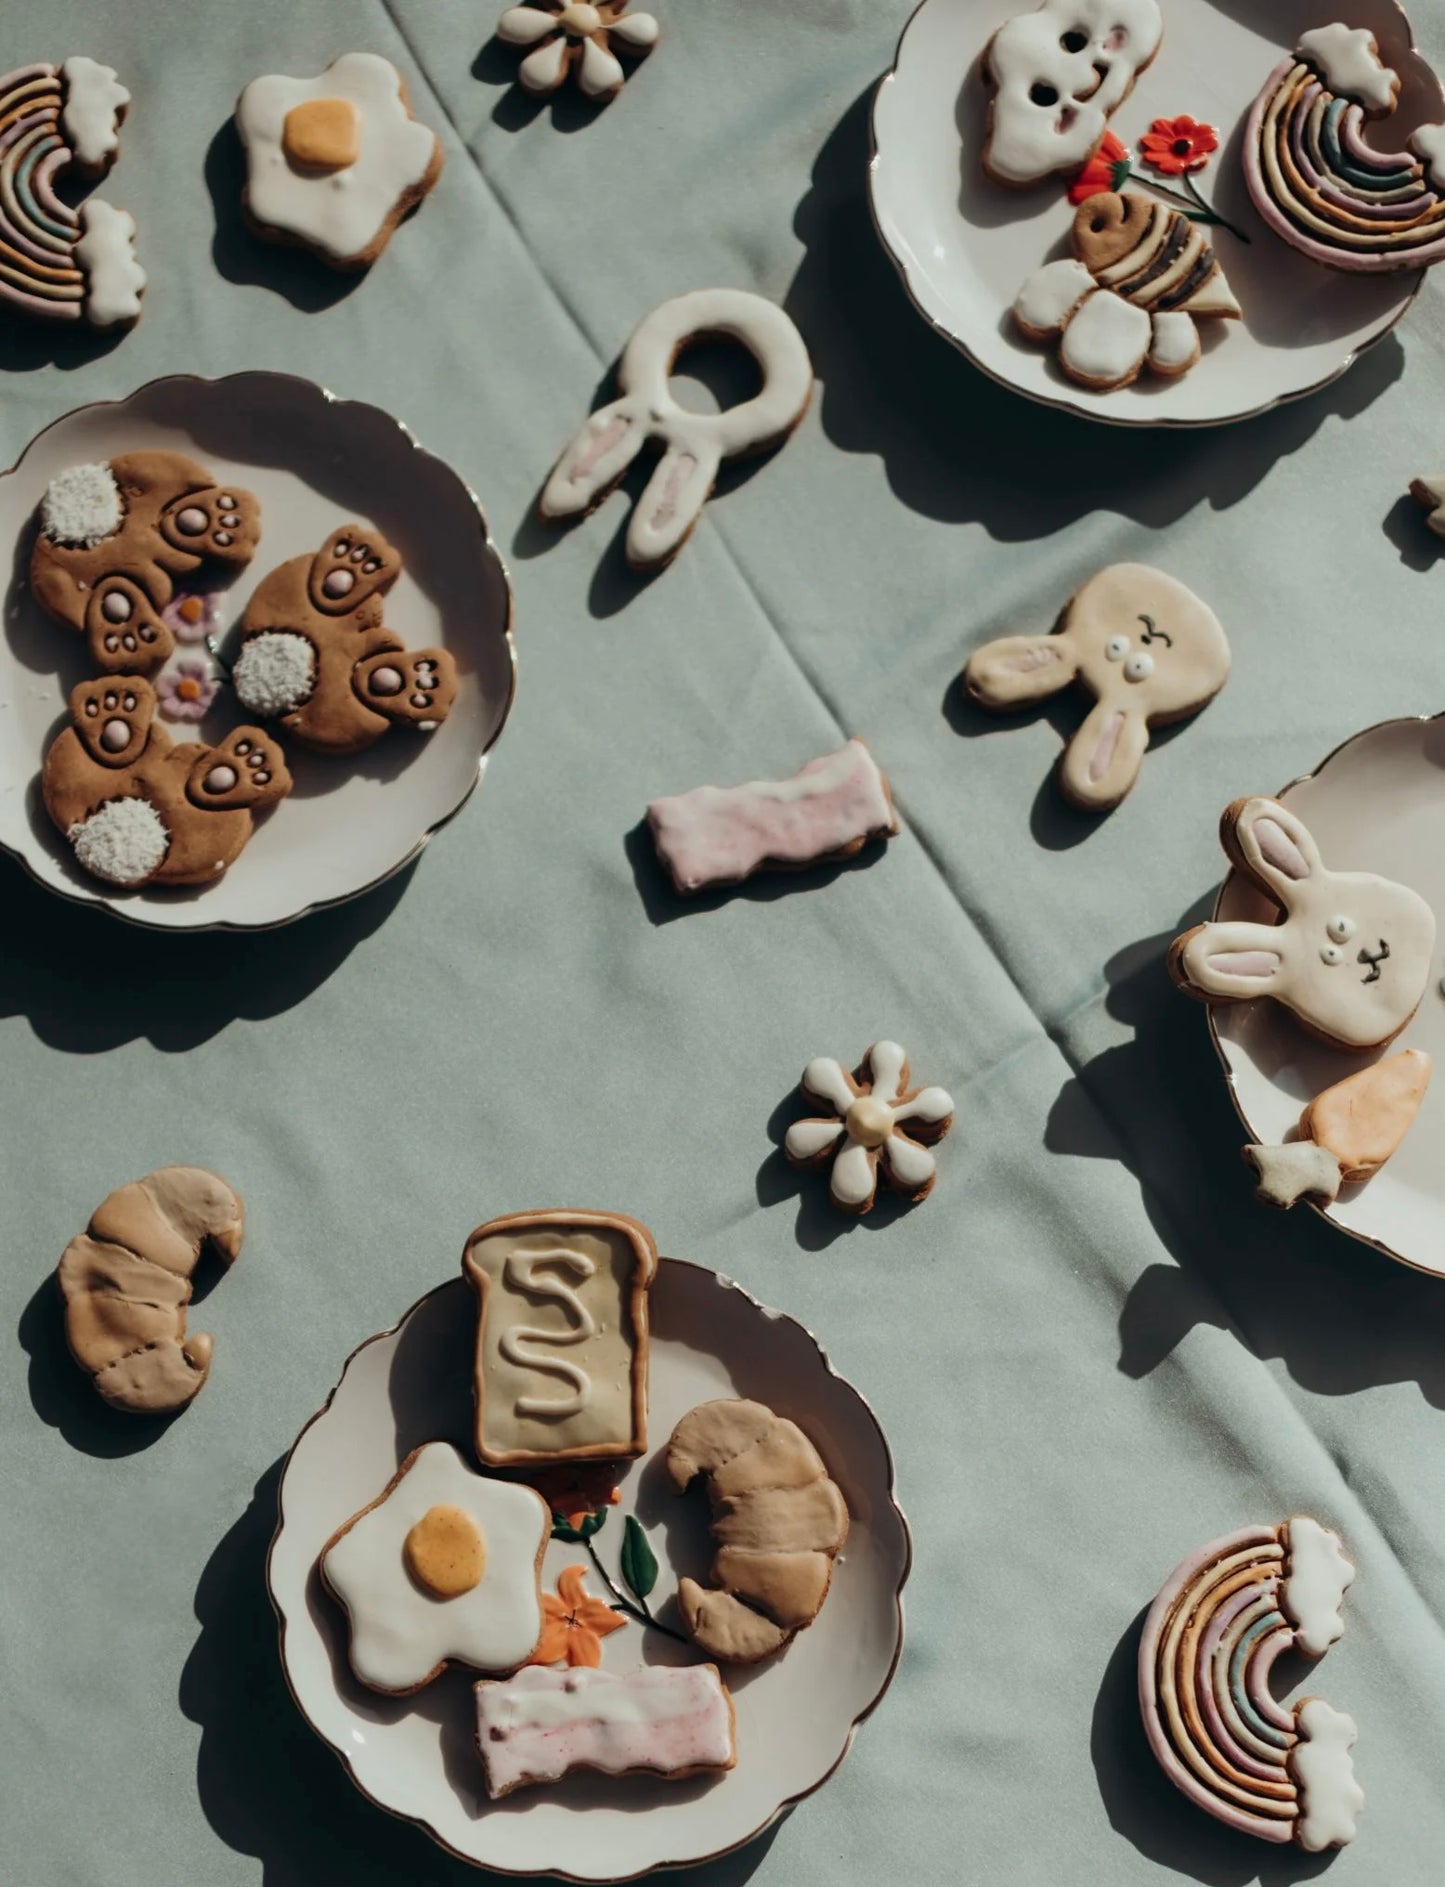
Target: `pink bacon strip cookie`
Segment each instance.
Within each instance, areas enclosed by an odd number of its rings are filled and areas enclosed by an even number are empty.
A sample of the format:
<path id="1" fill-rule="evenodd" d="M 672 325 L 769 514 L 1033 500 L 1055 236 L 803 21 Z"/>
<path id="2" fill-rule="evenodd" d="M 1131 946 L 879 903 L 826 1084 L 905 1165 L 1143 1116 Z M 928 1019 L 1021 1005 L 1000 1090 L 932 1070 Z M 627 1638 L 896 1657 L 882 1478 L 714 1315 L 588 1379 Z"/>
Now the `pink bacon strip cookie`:
<path id="1" fill-rule="evenodd" d="M 1320 1658 L 1341 1635 L 1340 1603 L 1355 1574 L 1337 1535 L 1305 1516 L 1275 1527 L 1253 1526 L 1215 1541 L 1186 1559 L 1161 1591 L 1144 1624 L 1139 1653 L 1139 1692 L 1144 1725 L 1153 1753 L 1172 1782 L 1200 1807 L 1227 1825 L 1270 1842 L 1317 1852 L 1352 1841 L 1363 1800 L 1349 1755 L 1357 1735 L 1353 1720 L 1316 1696 L 1286 1707 L 1275 1698 L 1269 1683 L 1272 1666 L 1288 1650 Z"/>
<path id="2" fill-rule="evenodd" d="M 651 803 L 647 815 L 660 859 L 668 867 L 679 893 L 690 894 L 709 886 L 739 883 L 761 869 L 790 869 L 848 858 L 873 838 L 893 836 L 898 830 L 886 777 L 861 739 L 853 738 L 838 752 L 813 760 L 792 778 L 781 782 L 757 781 L 729 788 L 705 786 Z"/>
<path id="3" fill-rule="evenodd" d="M 613 1776 L 645 1771 L 673 1780 L 731 1769 L 736 1760 L 733 1702 L 712 1663 L 683 1668 L 644 1667 L 623 1675 L 584 1667 L 565 1670 L 532 1665 L 505 1682 L 477 1683 L 478 1746 L 489 1796 L 496 1800 L 521 1787 L 555 1781 L 573 1769 L 594 1769 Z"/>

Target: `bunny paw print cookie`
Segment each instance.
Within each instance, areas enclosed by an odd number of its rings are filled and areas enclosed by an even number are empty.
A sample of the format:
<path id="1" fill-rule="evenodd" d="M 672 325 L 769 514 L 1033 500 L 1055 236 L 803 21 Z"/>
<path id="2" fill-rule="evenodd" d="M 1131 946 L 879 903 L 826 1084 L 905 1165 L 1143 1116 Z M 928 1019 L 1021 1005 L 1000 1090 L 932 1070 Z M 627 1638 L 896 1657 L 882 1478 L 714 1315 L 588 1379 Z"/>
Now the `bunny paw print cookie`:
<path id="1" fill-rule="evenodd" d="M 318 552 L 293 559 L 269 574 L 255 590 L 242 621 L 242 642 L 231 679 L 242 706 L 262 719 L 276 719 L 289 736 L 315 751 L 338 756 L 360 752 L 398 725 L 429 733 L 444 721 L 457 695 L 455 659 L 441 647 L 408 651 L 397 634 L 383 625 L 384 599 L 402 572 L 402 558 L 379 534 L 355 522 L 335 530 Z"/>
<path id="2" fill-rule="evenodd" d="M 255 727 L 236 728 L 221 745 L 177 744 L 156 720 L 157 696 L 149 682 L 137 676 L 81 682 L 70 694 L 71 725 L 56 738 L 45 757 L 41 785 L 46 811 L 69 841 L 81 866 L 95 878 L 129 889 L 148 884 L 199 885 L 218 879 L 244 848 L 254 829 L 254 815 L 274 805 L 291 790 L 292 780 L 278 747 Z"/>
<path id="3" fill-rule="evenodd" d="M 169 658 L 175 647 L 172 607 L 177 598 L 176 579 L 193 579 L 208 567 L 221 574 L 245 568 L 253 556 L 261 534 L 259 501 L 241 487 L 218 484 L 205 467 L 183 455 L 166 451 L 139 451 L 110 460 L 67 467 L 52 479 L 39 504 L 37 532 L 30 561 L 30 589 L 38 604 L 58 623 L 84 636 L 92 663 L 104 673 L 149 674 Z"/>
<path id="4" fill-rule="evenodd" d="M 1193 928 L 1173 942 L 1168 960 L 1171 975 L 1184 993 L 1203 1001 L 1238 1002 L 1268 997 L 1291 1009 L 1312 1033 L 1343 1048 L 1366 1049 L 1389 1043 L 1414 1016 L 1430 979 L 1437 924 L 1429 905 L 1411 888 L 1367 873 L 1328 871 L 1308 828 L 1285 805 L 1265 797 L 1234 801 L 1221 818 L 1221 842 L 1234 867 L 1284 913 L 1279 921 L 1213 921 Z"/>
<path id="5" fill-rule="evenodd" d="M 1054 634 L 1010 636 L 990 643 L 973 653 L 962 675 L 966 692 L 983 707 L 998 712 L 1018 711 L 1077 682 L 1095 697 L 1095 705 L 1065 748 L 1058 777 L 1066 798 L 1085 811 L 1108 811 L 1117 806 L 1134 786 L 1152 728 L 1193 716 L 1210 702 L 1228 679 L 1231 653 L 1223 629 L 1210 608 L 1173 577 L 1143 564 L 1118 564 L 1099 572 L 1072 598 Z"/>

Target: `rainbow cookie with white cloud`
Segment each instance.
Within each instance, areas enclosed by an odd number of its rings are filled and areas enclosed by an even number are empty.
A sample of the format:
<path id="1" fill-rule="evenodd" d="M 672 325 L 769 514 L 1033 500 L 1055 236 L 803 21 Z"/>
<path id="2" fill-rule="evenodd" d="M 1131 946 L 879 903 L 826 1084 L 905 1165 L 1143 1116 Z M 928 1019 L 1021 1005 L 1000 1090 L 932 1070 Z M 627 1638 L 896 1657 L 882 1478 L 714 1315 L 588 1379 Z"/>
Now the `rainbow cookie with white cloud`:
<path id="1" fill-rule="evenodd" d="M 1251 1526 L 1207 1545 L 1181 1563 L 1158 1595 L 1142 1628 L 1138 1671 L 1140 1703 L 1149 1744 L 1165 1775 L 1199 1807 L 1241 1833 L 1315 1853 L 1352 1841 L 1364 1798 L 1353 1772 L 1354 1720 L 1316 1696 L 1286 1706 L 1275 1697 L 1269 1680 L 1274 1664 L 1289 1651 L 1319 1659 L 1342 1635 L 1341 1602 L 1355 1574 L 1336 1534 L 1305 1516 L 1274 1526 Z"/>
<path id="2" fill-rule="evenodd" d="M 119 150 L 119 129 L 131 96 L 111 69 L 85 57 L 71 57 L 59 66 L 41 62 L 17 69 L 0 80 L 0 304 L 43 319 L 87 322 L 101 329 L 135 322 L 146 277 L 134 254 L 135 222 L 130 215 L 93 196 L 74 207 L 57 193 L 57 184 L 68 175 L 96 179 L 108 170 Z"/>
<path id="3" fill-rule="evenodd" d="M 1270 76 L 1252 110 L 1245 132 L 1243 158 L 1246 181 L 1256 209 L 1272 231 L 1300 252 L 1329 267 L 1350 272 L 1382 273 L 1423 267 L 1445 259 L 1445 123 L 1417 127 L 1404 151 L 1384 152 L 1364 137 L 1366 122 L 1392 117 L 1398 104 L 1401 77 L 1385 64 L 1370 30 L 1335 22 L 1304 32 L 1292 52 Z"/>

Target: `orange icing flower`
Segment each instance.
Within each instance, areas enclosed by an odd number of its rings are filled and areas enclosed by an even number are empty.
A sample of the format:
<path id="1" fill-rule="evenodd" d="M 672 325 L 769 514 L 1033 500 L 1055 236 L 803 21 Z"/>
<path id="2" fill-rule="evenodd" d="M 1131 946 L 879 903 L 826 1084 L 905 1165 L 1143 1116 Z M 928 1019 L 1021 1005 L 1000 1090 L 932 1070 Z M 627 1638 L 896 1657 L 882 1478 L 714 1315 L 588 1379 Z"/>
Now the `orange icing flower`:
<path id="1" fill-rule="evenodd" d="M 545 1622 L 541 1641 L 530 1663 L 544 1665 L 566 1662 L 570 1666 L 600 1667 L 602 1637 L 622 1627 L 627 1621 L 602 1601 L 587 1594 L 584 1588 L 585 1566 L 577 1565 L 564 1569 L 557 1580 L 558 1596 L 543 1594 Z"/>
<path id="2" fill-rule="evenodd" d="M 564 1518 L 575 1528 L 580 1528 L 583 1520 L 592 1514 L 620 1501 L 620 1489 L 615 1485 L 620 1465 L 611 1462 L 600 1464 L 564 1464 L 528 1477 L 530 1483 L 556 1513 Z"/>
<path id="3" fill-rule="evenodd" d="M 1115 189 L 1117 185 L 1115 173 L 1116 165 L 1129 162 L 1131 154 L 1127 146 L 1111 131 L 1107 131 L 1098 149 L 1083 167 L 1071 185 L 1068 193 L 1070 202 L 1077 204 L 1098 193 Z"/>
<path id="4" fill-rule="evenodd" d="M 1141 161 L 1162 174 L 1180 175 L 1204 168 L 1211 154 L 1218 149 L 1219 137 L 1214 127 L 1184 115 L 1171 119 L 1156 119 L 1140 140 Z"/>

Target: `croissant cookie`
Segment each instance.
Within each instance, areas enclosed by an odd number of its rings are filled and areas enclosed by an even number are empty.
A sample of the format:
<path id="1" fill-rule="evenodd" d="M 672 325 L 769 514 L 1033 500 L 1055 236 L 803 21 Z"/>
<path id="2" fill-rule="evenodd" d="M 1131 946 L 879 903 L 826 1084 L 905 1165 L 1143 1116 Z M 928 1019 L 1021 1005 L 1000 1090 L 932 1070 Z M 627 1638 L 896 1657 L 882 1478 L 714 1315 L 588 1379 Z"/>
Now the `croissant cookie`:
<path id="1" fill-rule="evenodd" d="M 723 1662 L 753 1664 L 777 1652 L 817 1617 L 829 1590 L 835 1558 L 848 1535 L 849 1515 L 842 1495 L 810 1440 L 795 1424 L 753 1400 L 717 1400 L 695 1407 L 676 1426 L 666 1452 L 666 1469 L 678 1493 L 684 1492 L 698 1476 L 705 1476 L 712 1512 L 711 1533 L 717 1545 L 708 1588 L 687 1577 L 679 1580 L 678 1603 L 687 1632 L 708 1656 Z"/>
<path id="2" fill-rule="evenodd" d="M 214 1250 L 228 1265 L 239 1255 L 244 1232 L 244 1208 L 238 1194 L 218 1175 L 193 1167 L 170 1165 L 112 1192 L 94 1212 L 87 1231 L 72 1240 L 60 1260 L 57 1276 L 65 1303 L 67 1341 L 76 1362 L 92 1376 L 96 1390 L 113 1406 L 137 1414 L 162 1414 L 185 1407 L 205 1384 L 212 1360 L 212 1336 L 187 1333 L 185 1308 L 192 1295 L 192 1278 L 203 1250 Z"/>

